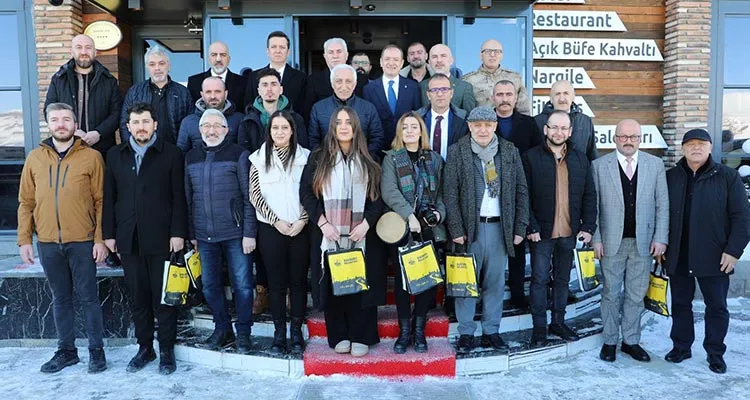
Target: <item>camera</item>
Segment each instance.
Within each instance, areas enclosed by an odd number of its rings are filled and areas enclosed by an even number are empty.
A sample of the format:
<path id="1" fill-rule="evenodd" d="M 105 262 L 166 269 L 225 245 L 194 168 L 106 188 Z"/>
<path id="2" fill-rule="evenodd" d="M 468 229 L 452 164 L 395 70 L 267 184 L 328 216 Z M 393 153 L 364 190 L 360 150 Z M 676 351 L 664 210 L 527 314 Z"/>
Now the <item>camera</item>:
<path id="1" fill-rule="evenodd" d="M 427 226 L 432 227 L 438 225 L 439 221 L 438 215 L 434 214 L 438 212 L 436 208 L 433 204 L 425 204 L 419 208 L 417 218 L 424 222 Z"/>

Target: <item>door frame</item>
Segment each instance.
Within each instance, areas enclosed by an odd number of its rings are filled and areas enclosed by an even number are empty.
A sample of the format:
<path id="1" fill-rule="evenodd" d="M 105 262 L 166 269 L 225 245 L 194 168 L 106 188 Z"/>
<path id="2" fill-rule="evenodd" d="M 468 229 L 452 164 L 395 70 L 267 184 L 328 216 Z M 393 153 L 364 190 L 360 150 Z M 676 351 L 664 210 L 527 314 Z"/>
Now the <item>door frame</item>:
<path id="1" fill-rule="evenodd" d="M 203 34 L 199 35 L 189 33 L 185 27 L 177 25 L 169 25 L 165 26 L 138 26 L 133 28 L 132 35 L 132 47 L 131 51 L 132 63 L 132 81 L 134 85 L 146 79 L 145 63 L 144 63 L 141 55 L 145 54 L 145 47 L 143 43 L 145 39 L 164 39 L 187 38 L 194 39 L 199 38 L 205 44 L 205 37 Z M 202 44 L 203 54 L 207 51 Z"/>

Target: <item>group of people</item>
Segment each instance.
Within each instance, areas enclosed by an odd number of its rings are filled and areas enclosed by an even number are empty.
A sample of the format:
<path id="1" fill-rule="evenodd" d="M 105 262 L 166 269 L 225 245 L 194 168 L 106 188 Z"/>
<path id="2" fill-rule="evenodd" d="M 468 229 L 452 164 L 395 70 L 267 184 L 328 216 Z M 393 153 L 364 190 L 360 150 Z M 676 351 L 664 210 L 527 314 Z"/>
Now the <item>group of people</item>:
<path id="1" fill-rule="evenodd" d="M 473 253 L 481 298 L 455 298 L 459 352 L 469 352 L 475 347 L 477 301 L 482 303 L 480 346 L 503 350 L 509 348 L 500 335 L 507 267 L 512 304 L 532 310 L 531 346 L 545 346 L 549 333 L 574 342 L 579 335 L 564 322 L 570 272 L 577 241 L 592 245 L 604 273 L 602 312 L 605 338 L 600 357 L 614 362 L 621 329 L 623 352 L 642 362 L 651 359 L 640 343 L 640 318 L 654 258 L 660 261 L 671 278 L 674 320 L 671 336 L 675 347 L 665 358 L 674 363 L 689 358 L 694 335 L 691 304 L 696 278 L 707 302 L 705 347 L 711 371 L 724 373 L 728 278 L 750 237 L 750 208 L 738 172 L 711 160 L 711 136 L 700 128 L 686 132 L 682 144 L 684 158 L 667 172 L 661 159 L 639 150 L 642 129 L 634 119 L 619 122 L 615 135 L 616 151 L 598 158 L 591 121 L 576 104 L 571 82 L 556 81 L 541 114 L 530 117 L 530 102 L 519 74 L 502 68 L 503 46 L 495 39 L 481 43 L 479 70 L 457 78 L 448 46 L 409 45 L 406 60 L 400 47 L 388 44 L 381 53 L 382 78 L 371 80 L 348 63 L 347 42 L 334 37 L 324 43 L 324 56 L 330 70 L 308 76 L 288 65 L 289 38 L 281 31 L 267 36 L 268 66 L 244 76 L 230 72 L 228 46 L 218 41 L 208 47 L 209 70 L 190 77 L 187 88 L 169 78 L 169 55 L 156 45 L 144 55 L 150 78 L 131 87 L 122 102 L 115 78 L 95 58 L 93 39 L 81 34 L 72 40 L 72 58 L 52 78 L 44 110 L 51 137 L 30 153 L 23 170 L 19 195 L 18 245 L 24 262 L 35 262 L 31 236 L 36 232 L 41 262 L 52 289 L 59 349 L 41 372 L 56 372 L 79 361 L 74 341 L 73 292 L 83 305 L 89 342 L 89 373 L 106 370 L 95 263 L 117 252 L 122 260 L 139 350 L 126 369 L 134 373 L 156 359 L 153 342 L 157 319 L 160 374 L 175 372 L 176 308 L 161 303 L 164 262 L 178 255 L 188 239 L 199 251 L 203 272 L 203 295 L 214 316 L 215 330 L 202 345 L 213 350 L 233 344 L 238 353 L 250 352 L 255 294 L 267 293 L 275 331 L 269 353 L 302 352 L 305 346 L 302 330 L 307 302 L 308 268 L 314 306 L 324 311 L 329 345 L 336 352 L 361 358 L 378 341 L 377 306 L 385 303 L 388 260 L 398 268 L 399 248 L 410 240 L 386 245 L 373 228 L 388 209 L 402 217 L 411 234 L 432 240 L 436 247 Z M 425 330 L 428 310 L 435 300 L 435 289 L 414 296 L 414 308 L 397 269 L 395 292 L 400 333 L 393 352 L 428 352 Z M 348 296 L 334 296 L 325 252 L 359 247 L 365 255 L 368 290 Z M 222 265 L 226 264 L 237 315 L 233 330 L 224 289 Z M 530 306 L 523 292 L 527 246 L 531 255 Z M 551 321 L 546 317 L 550 295 Z"/>

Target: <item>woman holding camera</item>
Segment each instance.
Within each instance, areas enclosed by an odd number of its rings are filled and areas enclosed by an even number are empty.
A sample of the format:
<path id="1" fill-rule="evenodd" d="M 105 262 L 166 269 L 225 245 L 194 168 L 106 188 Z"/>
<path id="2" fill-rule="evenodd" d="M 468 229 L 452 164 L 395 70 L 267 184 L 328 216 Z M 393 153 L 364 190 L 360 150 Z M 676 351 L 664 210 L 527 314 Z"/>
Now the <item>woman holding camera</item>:
<path id="1" fill-rule="evenodd" d="M 265 141 L 250 157 L 250 200 L 255 208 L 258 221 L 258 246 L 267 268 L 270 297 L 270 306 L 275 330 L 273 342 L 270 349 L 271 354 L 286 353 L 286 292 L 290 291 L 290 309 L 291 319 L 290 332 L 291 352 L 300 353 L 304 350 L 304 340 L 301 329 L 307 302 L 307 270 L 309 259 L 308 215 L 302 207 L 299 197 L 300 178 L 310 152 L 297 144 L 297 128 L 293 116 L 287 111 L 277 111 L 270 116 Z"/>
<path id="2" fill-rule="evenodd" d="M 345 106 L 337 109 L 332 115 L 327 133 L 320 148 L 312 153 L 303 172 L 300 184 L 300 196 L 302 203 L 312 222 L 317 225 L 311 229 L 312 292 L 314 304 L 324 311 L 329 346 L 337 353 L 348 353 L 359 358 L 367 354 L 370 346 L 379 342 L 377 326 L 377 305 L 385 302 L 385 264 L 380 243 L 374 228 L 382 212 L 383 203 L 380 197 L 381 168 L 368 153 L 367 140 L 361 128 L 360 121 L 354 109 Z M 363 249 L 366 262 L 366 276 L 369 290 L 345 296 L 333 296 L 329 270 L 325 262 L 324 252 L 338 248 L 347 249 L 354 247 Z"/>
<path id="3" fill-rule="evenodd" d="M 446 214 L 441 191 L 441 183 L 443 160 L 440 154 L 430 150 L 428 133 L 424 122 L 416 112 L 408 112 L 401 117 L 396 126 L 396 135 L 392 144 L 392 149 L 386 152 L 382 166 L 383 174 L 381 183 L 383 200 L 387 206 L 407 221 L 410 234 L 422 239 L 440 243 L 445 240 L 446 233 L 442 223 Z M 394 353 L 403 354 L 412 342 L 410 294 L 403 289 L 402 276 L 400 272 L 398 248 L 407 244 L 409 240 L 408 235 L 400 242 L 389 246 L 389 253 L 392 263 L 399 269 L 395 274 L 395 293 L 400 332 L 394 347 Z M 437 289 L 433 288 L 415 296 L 414 319 L 414 350 L 419 353 L 428 351 L 425 333 L 428 310 L 436 294 Z"/>

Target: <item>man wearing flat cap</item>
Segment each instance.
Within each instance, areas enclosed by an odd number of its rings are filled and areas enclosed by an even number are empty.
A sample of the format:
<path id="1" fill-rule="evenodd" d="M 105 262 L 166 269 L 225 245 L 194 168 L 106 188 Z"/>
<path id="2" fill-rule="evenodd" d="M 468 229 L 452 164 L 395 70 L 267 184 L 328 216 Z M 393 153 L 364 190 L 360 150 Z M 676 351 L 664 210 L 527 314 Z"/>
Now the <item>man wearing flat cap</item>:
<path id="1" fill-rule="evenodd" d="M 447 213 L 447 228 L 454 244 L 465 248 L 475 256 L 477 280 L 481 286 L 482 308 L 482 346 L 501 350 L 509 348 L 498 333 L 503 310 L 505 275 L 508 257 L 514 255 L 514 246 L 523 240 L 528 222 L 528 202 L 527 185 L 519 152 L 511 142 L 495 135 L 497 120 L 495 111 L 488 107 L 477 107 L 471 111 L 467 119 L 470 133 L 448 148 L 447 158 L 444 170 L 443 196 Z M 459 339 L 456 345 L 458 352 L 464 353 L 472 350 L 476 324 L 474 320 L 477 298 L 455 298 L 455 311 L 458 322 Z"/>
<path id="2" fill-rule="evenodd" d="M 673 349 L 664 357 L 668 362 L 677 363 L 692 357 L 691 348 L 694 338 L 694 323 L 692 305 L 697 280 L 705 301 L 705 338 L 703 342 L 710 371 L 721 374 L 726 373 L 726 364 L 723 358 L 726 348 L 724 340 L 728 330 L 729 318 L 726 301 L 729 285 L 729 277 L 750 239 L 750 209 L 744 185 L 737 171 L 714 161 L 711 156 L 712 140 L 708 132 L 702 129 L 694 129 L 685 133 L 682 140 L 683 157 L 667 174 L 670 208 L 669 244 L 663 265 L 670 279 L 673 321 L 670 336 L 673 342 Z"/>

